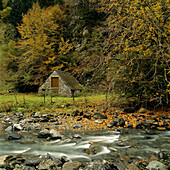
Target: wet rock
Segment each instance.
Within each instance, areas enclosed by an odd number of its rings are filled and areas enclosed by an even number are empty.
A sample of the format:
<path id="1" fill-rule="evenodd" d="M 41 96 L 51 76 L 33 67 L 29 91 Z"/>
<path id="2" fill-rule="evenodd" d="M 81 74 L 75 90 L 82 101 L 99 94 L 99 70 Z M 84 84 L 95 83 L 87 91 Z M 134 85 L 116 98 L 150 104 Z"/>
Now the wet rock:
<path id="1" fill-rule="evenodd" d="M 125 120 L 122 118 L 120 118 L 119 121 L 119 126 L 123 127 L 125 124 Z"/>
<path id="2" fill-rule="evenodd" d="M 62 137 L 62 136 L 59 132 L 54 129 L 51 129 L 49 133 L 50 133 L 52 139 L 61 139 Z M 50 136 L 49 135 L 49 137 L 50 137 Z"/>
<path id="3" fill-rule="evenodd" d="M 106 124 L 106 125 L 108 128 L 112 128 L 113 126 L 113 122 L 109 123 Z"/>
<path id="4" fill-rule="evenodd" d="M 16 131 L 14 130 L 18 131 L 23 129 L 20 124 L 13 124 L 13 130 Z"/>
<path id="5" fill-rule="evenodd" d="M 89 148 L 84 150 L 86 151 L 85 152 L 88 154 L 92 154 L 93 155 L 98 153 L 102 151 L 103 149 L 104 148 L 100 145 L 96 144 L 91 144 Z"/>
<path id="6" fill-rule="evenodd" d="M 149 160 L 149 162 L 156 161 L 158 161 L 158 157 L 153 155 L 152 155 Z"/>
<path id="7" fill-rule="evenodd" d="M 83 116 L 83 111 L 80 111 L 80 116 Z"/>
<path id="8" fill-rule="evenodd" d="M 58 120 L 54 119 L 50 119 L 49 122 L 56 122 Z"/>
<path id="9" fill-rule="evenodd" d="M 86 163 L 84 170 L 118 170 L 118 168 L 112 164 L 112 162 L 104 160 L 94 160 L 88 163 Z"/>
<path id="10" fill-rule="evenodd" d="M 167 170 L 167 167 L 162 163 L 158 161 L 154 161 L 150 162 L 146 168 L 150 170 Z"/>
<path id="11" fill-rule="evenodd" d="M 116 119 L 120 111 L 119 112 L 118 110 L 113 113 L 113 114 L 115 117 Z"/>
<path id="12" fill-rule="evenodd" d="M 78 116 L 79 112 L 80 111 L 76 109 L 75 108 L 72 112 L 71 116 Z"/>
<path id="13" fill-rule="evenodd" d="M 35 158 L 30 158 L 25 161 L 24 165 L 28 166 L 32 166 L 35 167 L 39 165 L 39 164 L 42 160 L 38 157 L 33 157 Z"/>
<path id="14" fill-rule="evenodd" d="M 62 168 L 59 168 L 57 164 L 52 160 L 50 159 L 48 159 L 46 160 L 41 161 L 37 167 L 38 169 L 43 170 L 47 169 L 48 170 L 58 170 Z"/>
<path id="15" fill-rule="evenodd" d="M 80 124 L 76 124 L 78 125 L 73 125 L 73 128 L 80 128 L 84 125 Z"/>
<path id="16" fill-rule="evenodd" d="M 41 131 L 40 131 L 38 135 L 38 138 L 46 138 L 51 137 L 50 131 L 46 129 L 45 129 Z"/>
<path id="17" fill-rule="evenodd" d="M 79 134 L 75 134 L 74 133 L 73 138 L 80 139 L 81 139 L 81 136 Z"/>
<path id="18" fill-rule="evenodd" d="M 41 112 L 35 112 L 32 116 L 35 118 L 40 118 L 42 114 Z"/>
<path id="19" fill-rule="evenodd" d="M 136 129 L 142 129 L 143 127 L 143 122 L 138 122 L 136 126 Z"/>
<path id="20" fill-rule="evenodd" d="M 76 121 L 81 121 L 82 119 L 80 116 L 79 119 L 78 117 Z"/>
<path id="21" fill-rule="evenodd" d="M 66 156 L 61 156 L 60 161 L 61 159 L 62 164 L 63 164 L 70 161 L 70 159 Z"/>
<path id="22" fill-rule="evenodd" d="M 112 126 L 117 126 L 117 125 L 119 121 L 119 119 L 117 118 L 115 118 L 112 123 L 114 125 Z"/>
<path id="23" fill-rule="evenodd" d="M 23 117 L 25 115 L 21 112 L 18 112 L 14 114 L 18 117 Z"/>
<path id="24" fill-rule="evenodd" d="M 140 170 L 137 165 L 136 166 L 133 162 L 132 164 L 128 165 L 126 169 L 127 170 Z"/>
<path id="25" fill-rule="evenodd" d="M 77 161 L 72 161 L 74 162 L 68 162 L 64 163 L 63 168 L 62 166 L 62 170 L 79 170 L 80 166 L 81 168 L 81 163 Z"/>
<path id="26" fill-rule="evenodd" d="M 89 113 L 85 113 L 83 116 L 83 118 L 91 119 L 91 114 Z"/>
<path id="27" fill-rule="evenodd" d="M 104 122 L 101 120 L 95 120 L 95 123 L 102 124 Z"/>
<path id="28" fill-rule="evenodd" d="M 33 117 L 32 119 L 27 119 L 29 118 L 25 119 L 24 119 L 20 121 L 21 124 L 30 123 L 34 122 L 34 121 Z"/>
<path id="29" fill-rule="evenodd" d="M 22 135 L 17 133 L 18 132 L 10 132 L 7 139 L 10 140 L 18 140 L 22 138 Z"/>
<path id="30" fill-rule="evenodd" d="M 126 169 L 128 165 L 128 160 L 129 162 L 130 158 L 120 153 L 115 156 L 113 161 L 111 162 L 115 165 L 113 166 L 116 166 L 118 170 L 125 170 Z"/>
<path id="31" fill-rule="evenodd" d="M 133 128 L 133 124 L 128 124 L 128 128 Z"/>
<path id="32" fill-rule="evenodd" d="M 50 120 L 47 118 L 43 118 L 39 121 L 42 122 L 48 122 Z"/>
<path id="33" fill-rule="evenodd" d="M 0 164 L 1 166 L 6 164 L 6 159 L 11 156 L 7 155 L 3 155 L 1 156 L 0 157 Z"/>
<path id="34" fill-rule="evenodd" d="M 101 114 L 103 113 L 96 112 L 93 114 L 93 118 L 96 119 L 107 119 L 107 115 Z"/>
<path id="35" fill-rule="evenodd" d="M 13 131 L 13 128 L 14 127 L 10 126 L 6 128 L 5 131 Z"/>
<path id="36" fill-rule="evenodd" d="M 167 159 L 168 158 L 168 154 L 166 153 L 167 152 L 161 151 L 157 153 L 158 158 L 161 159 Z"/>

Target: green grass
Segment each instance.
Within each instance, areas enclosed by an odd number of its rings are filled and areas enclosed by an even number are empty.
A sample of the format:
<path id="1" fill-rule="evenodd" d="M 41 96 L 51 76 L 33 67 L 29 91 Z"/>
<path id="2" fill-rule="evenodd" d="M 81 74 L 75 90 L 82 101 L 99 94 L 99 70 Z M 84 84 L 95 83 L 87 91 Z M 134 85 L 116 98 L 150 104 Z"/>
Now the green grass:
<path id="1" fill-rule="evenodd" d="M 44 97 L 37 94 L 16 94 L 16 98 L 14 94 L 10 94 L 12 95 L 0 95 L 0 112 L 20 111 L 25 112 L 37 111 L 50 112 L 55 112 L 59 110 L 65 110 L 70 111 L 75 108 L 77 108 L 81 109 L 91 107 L 95 105 L 103 103 L 103 102 L 105 99 L 105 95 L 103 94 L 87 94 L 86 96 L 86 100 L 85 102 L 85 97 L 84 95 L 78 96 L 80 97 L 75 97 L 75 101 L 73 103 L 73 99 L 70 97 L 56 97 L 58 96 L 52 97 L 52 104 L 51 102 L 51 98 L 48 94 L 45 98 L 45 104 L 44 101 Z M 24 102 L 23 95 L 25 99 L 25 104 Z M 17 102 L 16 100 L 17 97 Z"/>

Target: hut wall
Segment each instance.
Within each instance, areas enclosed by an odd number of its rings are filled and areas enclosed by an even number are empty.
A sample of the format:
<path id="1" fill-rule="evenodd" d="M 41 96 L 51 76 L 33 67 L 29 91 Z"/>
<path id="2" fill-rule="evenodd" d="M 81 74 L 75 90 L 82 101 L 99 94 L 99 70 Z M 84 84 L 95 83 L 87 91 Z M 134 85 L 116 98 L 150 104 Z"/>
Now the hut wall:
<path id="1" fill-rule="evenodd" d="M 58 94 L 62 96 L 69 96 L 73 95 L 71 93 L 71 89 L 67 86 L 65 84 L 57 73 L 54 71 L 45 82 L 39 89 L 39 93 L 43 93 L 43 92 L 47 93 L 51 93 L 51 77 L 59 77 L 59 87 Z"/>

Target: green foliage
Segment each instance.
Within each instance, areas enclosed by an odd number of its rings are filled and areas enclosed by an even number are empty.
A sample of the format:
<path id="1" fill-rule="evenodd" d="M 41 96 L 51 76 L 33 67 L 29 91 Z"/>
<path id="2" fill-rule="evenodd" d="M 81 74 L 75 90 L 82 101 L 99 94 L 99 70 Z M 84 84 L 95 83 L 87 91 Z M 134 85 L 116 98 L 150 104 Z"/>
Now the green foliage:
<path id="1" fill-rule="evenodd" d="M 11 24 L 8 23 L 8 24 L 1 23 L 0 26 L 0 45 L 7 44 L 12 40 L 14 40 L 17 34 L 16 28 Z"/>
<path id="2" fill-rule="evenodd" d="M 56 65 L 61 65 L 62 61 L 60 63 L 60 57 L 67 53 L 71 48 L 67 40 L 66 43 L 62 37 L 62 23 L 65 19 L 65 16 L 61 9 L 59 5 L 52 6 L 47 8 L 41 9 L 38 3 L 33 4 L 33 8 L 29 10 L 27 14 L 23 16 L 22 24 L 18 27 L 18 30 L 21 35 L 21 39 L 17 43 L 18 48 L 24 51 L 22 55 L 19 60 L 19 72 L 26 84 L 33 85 L 39 85 L 43 80 L 44 75 L 48 74 Z"/>

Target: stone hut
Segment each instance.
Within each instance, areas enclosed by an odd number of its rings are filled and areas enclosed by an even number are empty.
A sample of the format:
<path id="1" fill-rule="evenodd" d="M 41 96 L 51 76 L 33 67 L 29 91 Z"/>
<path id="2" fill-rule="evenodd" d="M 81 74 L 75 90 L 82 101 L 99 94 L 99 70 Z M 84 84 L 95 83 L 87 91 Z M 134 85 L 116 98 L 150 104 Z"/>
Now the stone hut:
<path id="1" fill-rule="evenodd" d="M 54 71 L 47 79 L 39 88 L 39 93 L 60 94 L 58 95 L 65 96 L 75 96 L 79 93 L 82 88 L 79 83 L 70 73 L 58 70 L 54 70 Z"/>

